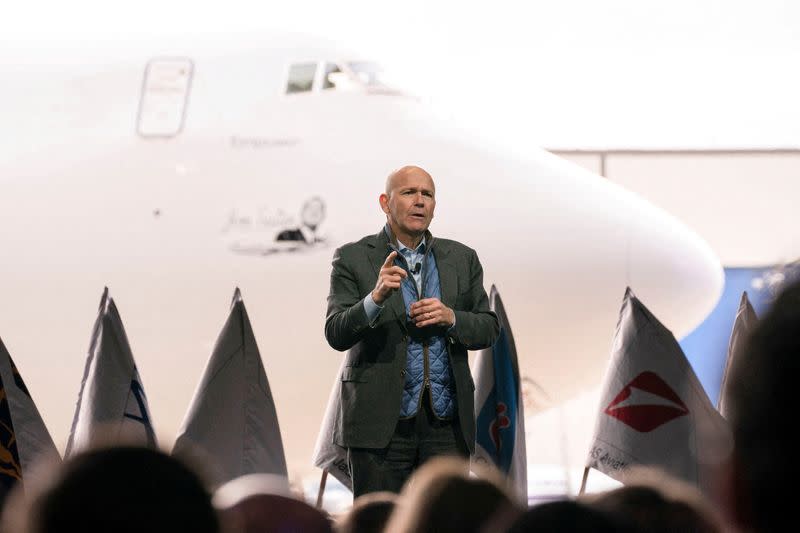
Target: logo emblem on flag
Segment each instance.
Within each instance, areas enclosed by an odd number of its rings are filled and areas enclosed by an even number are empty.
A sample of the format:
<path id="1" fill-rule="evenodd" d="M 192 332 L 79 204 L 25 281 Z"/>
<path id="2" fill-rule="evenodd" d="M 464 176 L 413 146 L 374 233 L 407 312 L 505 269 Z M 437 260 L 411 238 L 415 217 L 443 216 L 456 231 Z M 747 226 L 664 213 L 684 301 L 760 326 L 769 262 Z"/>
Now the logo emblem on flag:
<path id="1" fill-rule="evenodd" d="M 501 430 L 510 427 L 511 421 L 506 414 L 508 409 L 506 404 L 503 402 L 498 402 L 496 409 L 496 417 L 491 423 L 489 428 L 491 439 L 495 446 L 495 450 L 498 454 L 502 448 L 501 434 Z"/>
<path id="2" fill-rule="evenodd" d="M 14 482 L 22 478 L 22 471 L 17 446 L 16 437 L 11 419 L 10 411 L 5 389 L 0 378 L 0 488 L 10 489 Z"/>
<path id="3" fill-rule="evenodd" d="M 605 414 L 614 417 L 637 431 L 645 433 L 653 430 L 676 418 L 687 415 L 689 410 L 680 398 L 665 381 L 652 371 L 645 371 L 639 374 L 624 387 L 604 410 Z M 650 396 L 646 400 L 637 396 Z"/>

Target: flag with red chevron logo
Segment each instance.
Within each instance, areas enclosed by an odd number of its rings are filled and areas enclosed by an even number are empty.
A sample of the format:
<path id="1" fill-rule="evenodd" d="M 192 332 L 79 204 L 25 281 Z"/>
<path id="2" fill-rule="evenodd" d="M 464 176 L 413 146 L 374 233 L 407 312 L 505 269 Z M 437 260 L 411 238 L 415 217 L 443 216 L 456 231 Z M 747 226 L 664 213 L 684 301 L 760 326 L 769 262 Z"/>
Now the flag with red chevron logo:
<path id="1" fill-rule="evenodd" d="M 612 346 L 610 362 L 604 382 L 594 436 L 590 447 L 586 465 L 624 483 L 627 466 L 646 465 L 657 467 L 678 478 L 696 485 L 705 491 L 711 488 L 713 468 L 730 453 L 731 441 L 728 425 L 714 407 L 673 335 L 627 288 Z"/>

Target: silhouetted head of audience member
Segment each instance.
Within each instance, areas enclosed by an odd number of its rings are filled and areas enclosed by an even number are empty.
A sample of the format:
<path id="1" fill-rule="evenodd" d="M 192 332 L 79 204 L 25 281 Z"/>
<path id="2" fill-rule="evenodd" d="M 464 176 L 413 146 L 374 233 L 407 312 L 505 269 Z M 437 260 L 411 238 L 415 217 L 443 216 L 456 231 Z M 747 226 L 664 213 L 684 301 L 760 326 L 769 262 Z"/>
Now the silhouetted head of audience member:
<path id="1" fill-rule="evenodd" d="M 711 504 L 697 487 L 677 479 L 658 469 L 646 467 L 632 468 L 626 477 L 626 485 L 597 494 L 585 496 L 583 500 L 596 509 L 615 515 L 619 520 L 624 520 L 637 531 L 649 533 L 693 532 L 700 533 L 719 533 L 723 531 L 723 522 Z"/>
<path id="2" fill-rule="evenodd" d="M 287 532 L 318 533 L 333 533 L 333 523 L 326 514 L 294 496 L 285 477 L 269 474 L 251 474 L 234 479 L 219 487 L 214 493 L 213 504 L 219 514 L 224 533 L 281 533 Z"/>
<path id="3" fill-rule="evenodd" d="M 497 514 L 506 513 L 515 506 L 502 478 L 492 469 L 480 467 L 477 478 L 469 474 L 469 462 L 453 457 L 437 457 L 424 464 L 409 480 L 403 489 L 399 506 L 390 518 L 386 528 L 387 533 L 457 532 L 461 533 L 478 532 Z"/>
<path id="4" fill-rule="evenodd" d="M 69 458 L 46 479 L 42 478 L 36 487 L 26 487 L 26 496 L 17 501 L 27 503 L 12 511 L 22 513 L 13 524 L 30 533 L 80 532 L 84 533 L 103 532 L 130 533 L 146 531 L 157 533 L 191 532 L 204 533 L 215 533 L 219 531 L 219 523 L 211 502 L 211 497 L 198 476 L 185 464 L 161 451 L 141 447 L 122 446 L 85 451 Z"/>
<path id="5" fill-rule="evenodd" d="M 565 499 L 561 500 L 537 504 L 518 516 L 504 532 L 509 533 L 547 532 L 554 533 L 637 533 L 635 529 L 629 526 L 626 521 L 610 513 L 578 501 Z"/>
<path id="6" fill-rule="evenodd" d="M 728 416 L 734 436 L 734 458 L 731 472 L 727 479 L 725 507 L 730 520 L 744 529 L 760 531 L 775 531 L 796 520 L 795 507 L 797 499 L 794 489 L 800 469 L 796 460 L 798 442 L 794 435 L 794 421 L 800 406 L 797 384 L 797 379 L 800 374 L 800 283 L 796 282 L 782 290 L 768 311 L 758 322 L 749 337 L 740 356 L 733 361 L 728 376 L 730 391 Z"/>
<path id="7" fill-rule="evenodd" d="M 333 533 L 333 525 L 327 515 L 305 502 L 286 496 L 271 494 L 256 494 L 243 499 L 232 506 L 224 509 L 219 509 L 220 519 L 223 525 L 223 531 L 230 533 L 275 533 L 292 532 L 315 533 Z"/>
<path id="8" fill-rule="evenodd" d="M 397 506 L 398 495 L 390 492 L 375 492 L 362 495 L 355 500 L 352 507 L 340 517 L 336 524 L 336 533 L 381 533 L 385 528 L 390 516 Z"/>

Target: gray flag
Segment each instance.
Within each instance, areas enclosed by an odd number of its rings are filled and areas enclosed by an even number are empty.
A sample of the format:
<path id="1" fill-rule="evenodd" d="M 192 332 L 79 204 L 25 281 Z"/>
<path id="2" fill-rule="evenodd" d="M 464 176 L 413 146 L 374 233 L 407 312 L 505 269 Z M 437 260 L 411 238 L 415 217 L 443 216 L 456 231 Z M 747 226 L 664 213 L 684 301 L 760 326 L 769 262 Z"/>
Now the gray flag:
<path id="1" fill-rule="evenodd" d="M 285 457 L 275 405 L 257 343 L 238 287 L 234 294 L 229 316 L 219 336 L 181 428 L 172 453 L 176 456 L 206 461 L 209 480 L 215 487 L 246 474 L 267 473 L 288 477 Z"/>
<path id="2" fill-rule="evenodd" d="M 721 414 L 727 419 L 728 417 L 728 400 L 730 393 L 728 382 L 729 371 L 734 361 L 738 361 L 742 356 L 742 351 L 746 338 L 755 326 L 758 320 L 757 316 L 751 304 L 745 291 L 742 295 L 733 326 L 729 342 L 725 368 L 724 370 L 717 407 Z"/>

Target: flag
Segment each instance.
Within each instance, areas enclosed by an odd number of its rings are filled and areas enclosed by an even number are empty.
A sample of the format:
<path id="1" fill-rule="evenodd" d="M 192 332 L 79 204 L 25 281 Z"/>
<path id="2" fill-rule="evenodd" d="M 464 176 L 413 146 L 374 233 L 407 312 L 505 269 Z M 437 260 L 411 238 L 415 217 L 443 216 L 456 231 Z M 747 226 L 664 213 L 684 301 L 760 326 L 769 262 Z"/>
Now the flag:
<path id="1" fill-rule="evenodd" d="M 727 382 L 730 369 L 734 361 L 741 357 L 741 353 L 746 338 L 755 326 L 758 319 L 745 291 L 742 295 L 733 326 L 729 342 L 725 368 L 723 375 L 718 402 L 718 408 L 723 417 L 728 418 L 728 408 L 730 391 Z"/>
<path id="2" fill-rule="evenodd" d="M 492 464 L 506 474 L 522 503 L 527 504 L 527 464 L 522 393 L 517 353 L 508 318 L 498 291 L 493 284 L 490 291 L 490 307 L 498 316 L 501 331 L 493 347 L 479 351 L 475 360 L 475 397 L 476 443 L 473 462 Z"/>
<path id="3" fill-rule="evenodd" d="M 219 336 L 180 430 L 172 452 L 174 456 L 193 458 L 200 456 L 210 462 L 210 481 L 217 486 L 246 474 L 262 473 L 277 474 L 288 478 L 286 462 L 275 405 L 255 337 L 238 287 L 234 294 L 229 316 Z"/>
<path id="4" fill-rule="evenodd" d="M 628 288 L 625 295 L 611 351 L 611 359 L 602 390 L 600 409 L 586 464 L 622 482 L 627 466 L 646 465 L 658 467 L 677 478 L 694 484 L 704 491 L 710 490 L 713 478 L 711 469 L 729 453 L 732 444 L 727 424 L 712 404 L 671 332 L 655 318 Z"/>
<path id="5" fill-rule="evenodd" d="M 0 505 L 8 492 L 17 482 L 21 482 L 35 463 L 42 461 L 60 459 L 57 449 L 38 411 L 22 378 L 0 338 Z"/>
<path id="6" fill-rule="evenodd" d="M 92 334 L 80 391 L 65 453 L 68 457 L 99 442 L 106 444 L 136 444 L 156 448 L 156 440 L 147 400 L 139 373 L 116 305 L 105 288 L 102 296 Z"/>
<path id="7" fill-rule="evenodd" d="M 353 490 L 351 474 L 347 458 L 347 449 L 336 444 L 333 437 L 337 417 L 341 416 L 341 403 L 340 390 L 341 376 L 347 361 L 343 359 L 337 378 L 330 394 L 321 429 L 316 442 L 313 460 L 314 465 L 328 472 L 351 491 Z"/>

